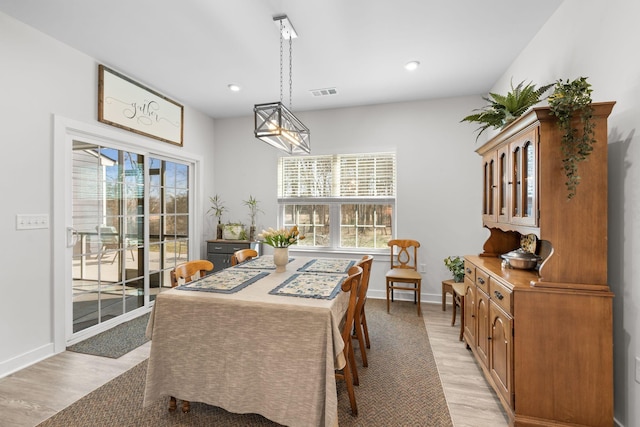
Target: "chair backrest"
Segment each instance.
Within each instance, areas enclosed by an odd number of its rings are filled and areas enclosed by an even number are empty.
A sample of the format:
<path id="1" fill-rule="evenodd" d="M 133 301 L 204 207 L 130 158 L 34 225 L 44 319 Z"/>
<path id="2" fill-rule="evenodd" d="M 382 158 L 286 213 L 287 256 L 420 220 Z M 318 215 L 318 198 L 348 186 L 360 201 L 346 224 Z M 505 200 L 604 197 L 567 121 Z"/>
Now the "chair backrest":
<path id="1" fill-rule="evenodd" d="M 388 242 L 388 246 L 391 248 L 390 253 L 391 268 L 413 269 L 417 271 L 417 249 L 421 246 L 418 241 L 410 239 L 395 239 Z"/>
<path id="2" fill-rule="evenodd" d="M 190 282 L 193 276 L 198 272 L 201 278 L 209 271 L 213 270 L 214 266 L 213 263 L 207 260 L 192 260 L 177 266 L 170 272 L 171 280 L 171 287 L 176 287 L 181 279 L 186 283 Z"/>
<path id="3" fill-rule="evenodd" d="M 348 272 L 348 276 L 344 281 L 341 286 L 342 291 L 349 292 L 349 302 L 345 317 L 345 322 L 343 327 L 342 336 L 345 346 L 350 345 L 351 339 L 351 333 L 353 326 L 356 307 L 358 290 L 362 279 L 362 268 L 357 266 L 352 266 Z"/>
<path id="4" fill-rule="evenodd" d="M 103 224 L 104 225 L 97 225 L 95 230 L 99 233 L 99 237 L 102 244 L 115 244 L 119 243 L 119 240 L 116 227 L 112 226 L 108 226 Z"/>
<path id="5" fill-rule="evenodd" d="M 362 268 L 362 276 L 358 296 L 356 312 L 360 313 L 365 302 L 369 284 L 369 281 L 373 258 L 373 255 L 366 255 L 354 265 L 358 266 Z"/>
<path id="6" fill-rule="evenodd" d="M 245 261 L 250 260 L 258 256 L 258 251 L 251 249 L 242 249 L 237 251 L 232 255 L 231 260 L 231 265 L 234 266 Z"/>

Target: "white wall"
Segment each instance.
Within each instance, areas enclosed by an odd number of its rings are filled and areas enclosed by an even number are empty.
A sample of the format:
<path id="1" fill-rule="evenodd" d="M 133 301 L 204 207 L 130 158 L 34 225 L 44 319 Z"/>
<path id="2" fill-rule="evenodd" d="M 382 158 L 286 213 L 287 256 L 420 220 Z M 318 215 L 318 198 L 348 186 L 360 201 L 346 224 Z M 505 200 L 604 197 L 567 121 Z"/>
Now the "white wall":
<path id="1" fill-rule="evenodd" d="M 97 61 L 23 24 L 0 12 L 0 93 L 2 97 L 0 104 L 0 139 L 3 151 L 0 181 L 3 202 L 0 211 L 0 234 L 2 245 L 0 260 L 0 269 L 3 273 L 0 283 L 0 377 L 39 358 L 49 356 L 53 347 L 53 289 L 67 284 L 55 282 L 52 277 L 52 260 L 55 249 L 52 245 L 52 229 L 15 231 L 16 214 L 49 214 L 52 225 L 54 207 L 60 202 L 52 198 L 53 152 L 53 116 L 57 115 L 131 136 L 132 134 L 97 122 Z M 205 194 L 212 191 L 214 184 L 212 164 L 213 156 L 213 120 L 186 106 L 185 111 L 184 150 L 204 158 Z M 168 144 L 148 138 L 140 137 L 161 148 Z"/>
<path id="2" fill-rule="evenodd" d="M 441 281 L 450 278 L 450 273 L 444 266 L 443 259 L 448 256 L 480 253 L 488 233 L 482 228 L 480 211 L 481 185 L 480 157 L 475 153 L 475 126 L 458 122 L 483 102 L 479 97 L 458 98 L 295 113 L 311 130 L 312 154 L 353 153 L 391 151 L 397 151 L 397 225 L 396 236 L 400 238 L 414 238 L 421 242 L 420 263 L 427 264 L 423 282 L 423 300 L 441 301 Z M 241 203 L 251 194 L 261 201 L 265 213 L 259 217 L 258 225 L 264 228 L 276 225 L 277 212 L 276 193 L 278 151 L 253 137 L 253 117 L 215 120 L 216 142 L 215 180 L 226 184 L 216 188 L 231 210 L 224 220 L 246 220 L 247 210 Z M 388 267 L 388 256 L 376 256 L 370 284 L 370 297 L 384 298 L 384 272 Z"/>
<path id="3" fill-rule="evenodd" d="M 505 94 L 512 78 L 515 84 L 523 80 L 542 84 L 585 76 L 593 87 L 593 101 L 617 101 L 609 120 L 608 150 L 609 158 L 609 255 L 608 282 L 614 294 L 614 397 L 616 422 L 627 427 L 640 426 L 640 384 L 635 381 L 635 357 L 640 357 L 640 253 L 633 244 L 640 239 L 640 144 L 637 128 L 640 124 L 640 56 L 638 43 L 640 39 L 640 2 L 625 0 L 565 0 L 558 10 L 496 84 L 492 91 Z"/>

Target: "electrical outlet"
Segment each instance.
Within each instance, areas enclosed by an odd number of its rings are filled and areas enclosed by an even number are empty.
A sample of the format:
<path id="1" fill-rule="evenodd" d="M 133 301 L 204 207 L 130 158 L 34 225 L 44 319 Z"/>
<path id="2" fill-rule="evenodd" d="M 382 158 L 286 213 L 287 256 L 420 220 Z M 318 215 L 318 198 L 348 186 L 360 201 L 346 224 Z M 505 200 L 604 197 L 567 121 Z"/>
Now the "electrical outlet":
<path id="1" fill-rule="evenodd" d="M 426 271 L 426 264 L 420 264 L 420 271 L 421 273 L 425 273 Z"/>
<path id="2" fill-rule="evenodd" d="M 635 359 L 635 381 L 639 383 L 640 383 L 640 357 L 636 356 Z"/>
<path id="3" fill-rule="evenodd" d="M 49 214 L 16 214 L 16 230 L 39 229 L 45 229 L 49 228 Z"/>

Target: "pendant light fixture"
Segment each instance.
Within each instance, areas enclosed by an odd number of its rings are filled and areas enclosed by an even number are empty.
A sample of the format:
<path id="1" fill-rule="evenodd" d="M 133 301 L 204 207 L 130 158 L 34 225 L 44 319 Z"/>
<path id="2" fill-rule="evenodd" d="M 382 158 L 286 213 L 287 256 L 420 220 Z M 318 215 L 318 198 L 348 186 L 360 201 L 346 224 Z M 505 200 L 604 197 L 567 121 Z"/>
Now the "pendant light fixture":
<path id="1" fill-rule="evenodd" d="M 298 37 L 288 17 L 285 15 L 272 18 L 280 28 L 280 102 L 276 102 L 254 105 L 255 137 L 277 148 L 290 154 L 310 154 L 310 131 L 290 110 L 292 103 L 292 39 Z M 286 38 L 289 42 L 289 109 L 283 105 L 283 42 Z"/>

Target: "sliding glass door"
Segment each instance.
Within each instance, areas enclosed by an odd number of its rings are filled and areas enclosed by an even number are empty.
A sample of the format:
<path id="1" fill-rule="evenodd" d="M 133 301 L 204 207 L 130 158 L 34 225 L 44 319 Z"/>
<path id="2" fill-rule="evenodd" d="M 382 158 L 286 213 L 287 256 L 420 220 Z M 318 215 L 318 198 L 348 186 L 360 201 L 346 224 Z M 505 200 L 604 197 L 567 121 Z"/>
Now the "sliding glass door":
<path id="1" fill-rule="evenodd" d="M 169 272 L 175 265 L 189 259 L 190 165 L 167 159 L 162 159 L 126 150 L 74 140 L 72 151 L 72 227 L 75 238 L 72 261 L 73 334 L 142 307 L 154 300 L 158 292 L 170 287 Z"/>

